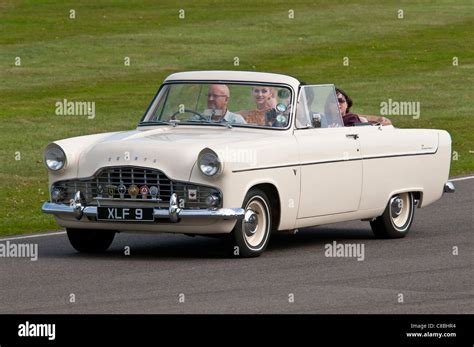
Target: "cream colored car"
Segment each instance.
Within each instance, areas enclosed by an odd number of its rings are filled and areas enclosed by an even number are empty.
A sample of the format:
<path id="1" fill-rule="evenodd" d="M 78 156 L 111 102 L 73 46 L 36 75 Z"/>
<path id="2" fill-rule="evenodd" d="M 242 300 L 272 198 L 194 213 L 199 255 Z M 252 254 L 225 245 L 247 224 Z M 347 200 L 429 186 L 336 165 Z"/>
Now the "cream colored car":
<path id="1" fill-rule="evenodd" d="M 105 251 L 110 245 L 116 232 L 164 232 L 207 235 L 226 234 L 232 242 L 231 253 L 245 257 L 260 255 L 266 248 L 272 231 L 285 231 L 330 223 L 353 220 L 368 220 L 376 236 L 392 238 L 405 236 L 412 224 L 415 207 L 426 207 L 454 188 L 448 180 L 451 154 L 451 137 L 445 130 L 403 129 L 378 125 L 344 127 L 339 110 L 333 85 L 303 85 L 294 78 L 278 74 L 228 71 L 177 72 L 166 79 L 135 130 L 84 136 L 55 141 L 45 148 L 45 162 L 49 170 L 50 201 L 43 204 L 43 212 L 53 214 L 59 225 L 66 228 L 71 245 L 78 251 L 87 252 Z"/>

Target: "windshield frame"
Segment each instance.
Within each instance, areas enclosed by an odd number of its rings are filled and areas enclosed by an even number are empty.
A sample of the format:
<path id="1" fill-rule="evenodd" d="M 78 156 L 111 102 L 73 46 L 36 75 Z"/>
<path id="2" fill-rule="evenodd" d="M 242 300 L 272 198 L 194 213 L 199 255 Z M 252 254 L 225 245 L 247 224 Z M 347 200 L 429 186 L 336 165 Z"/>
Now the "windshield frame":
<path id="1" fill-rule="evenodd" d="M 164 123 L 162 124 L 151 122 L 145 122 L 144 120 L 149 116 L 151 112 L 155 110 L 160 99 L 160 93 L 166 86 L 174 84 L 224 84 L 253 86 L 257 85 L 273 87 L 280 87 L 289 89 L 291 93 L 291 97 L 289 105 L 291 105 L 291 109 L 289 115 L 290 118 L 286 127 L 283 128 L 275 127 L 241 124 L 231 123 L 233 129 L 234 127 L 256 129 L 272 130 L 285 131 L 289 129 L 293 129 L 293 125 L 296 107 L 296 94 L 294 89 L 291 85 L 283 83 L 274 83 L 254 81 L 217 80 L 173 80 L 171 81 L 166 81 L 161 85 L 138 124 L 138 127 L 145 126 L 153 126 L 168 125 Z M 213 126 L 219 123 L 189 122 L 180 122 L 177 126 L 189 126 L 187 125 L 196 126 Z"/>
<path id="2" fill-rule="evenodd" d="M 299 104 L 299 100 L 302 95 L 304 88 L 311 87 L 328 87 L 328 86 L 332 87 L 333 93 L 332 93 L 336 103 L 339 101 L 337 101 L 337 97 L 336 84 L 326 83 L 324 84 L 301 84 L 299 87 L 298 91 L 297 108 L 303 106 Z M 294 122 L 294 128 L 295 130 L 318 129 L 326 129 L 339 128 L 344 127 L 344 123 L 342 114 L 341 113 L 339 108 L 337 108 L 337 111 L 339 115 L 340 124 L 342 125 L 335 127 L 327 127 L 317 128 L 311 125 L 312 126 L 302 127 L 298 127 L 296 123 L 297 121 L 297 113 L 295 113 Z M 307 102 L 305 102 L 304 107 L 307 108 Z M 306 100 L 306 93 L 304 96 Z M 311 118 L 309 121 L 311 122 Z"/>

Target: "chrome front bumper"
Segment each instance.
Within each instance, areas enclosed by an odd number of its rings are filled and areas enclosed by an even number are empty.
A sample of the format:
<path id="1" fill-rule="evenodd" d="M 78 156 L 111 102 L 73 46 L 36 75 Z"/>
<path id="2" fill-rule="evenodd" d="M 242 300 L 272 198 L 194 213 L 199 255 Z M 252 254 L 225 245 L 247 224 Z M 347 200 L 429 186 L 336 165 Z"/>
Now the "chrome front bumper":
<path id="1" fill-rule="evenodd" d="M 197 217 L 218 218 L 226 220 L 233 219 L 244 219 L 245 210 L 241 208 L 220 208 L 222 209 L 210 210 L 205 209 L 195 210 L 182 210 L 176 213 L 177 217 L 182 218 L 186 218 L 190 217 L 195 218 Z M 76 216 L 76 211 L 74 207 L 66 205 L 53 203 L 49 202 L 45 202 L 42 207 L 42 212 L 49 214 L 68 214 Z M 85 216 L 93 217 L 97 216 L 97 206 L 87 206 L 82 209 L 82 214 Z M 173 219 L 168 210 L 162 209 L 154 209 L 154 214 L 155 218 L 166 218 Z"/>
<path id="2" fill-rule="evenodd" d="M 154 208 L 154 217 L 168 219 L 172 222 L 178 222 L 180 218 L 213 218 L 225 220 L 243 219 L 245 214 L 245 210 L 241 208 L 198 209 L 182 209 L 178 207 L 176 194 L 172 194 L 168 209 L 158 208 Z M 42 207 L 42 212 L 49 214 L 60 215 L 69 214 L 79 220 L 84 216 L 91 217 L 97 217 L 97 206 L 86 206 L 80 192 L 77 192 L 74 198 L 70 205 L 60 204 L 49 202 L 45 202 Z"/>

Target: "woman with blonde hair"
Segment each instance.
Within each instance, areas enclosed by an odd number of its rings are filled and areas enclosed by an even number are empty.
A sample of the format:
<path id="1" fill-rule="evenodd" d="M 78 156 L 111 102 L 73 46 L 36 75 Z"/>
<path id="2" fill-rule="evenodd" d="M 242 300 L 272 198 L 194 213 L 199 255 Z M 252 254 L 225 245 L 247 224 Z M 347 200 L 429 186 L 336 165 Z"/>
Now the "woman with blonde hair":
<path id="1" fill-rule="evenodd" d="M 264 125 L 268 125 L 266 118 L 266 112 L 275 108 L 277 103 L 277 92 L 276 88 L 267 86 L 254 86 L 252 89 L 252 94 L 255 100 L 256 105 L 256 109 L 250 110 L 244 110 L 237 112 L 242 115 L 248 124 Z"/>

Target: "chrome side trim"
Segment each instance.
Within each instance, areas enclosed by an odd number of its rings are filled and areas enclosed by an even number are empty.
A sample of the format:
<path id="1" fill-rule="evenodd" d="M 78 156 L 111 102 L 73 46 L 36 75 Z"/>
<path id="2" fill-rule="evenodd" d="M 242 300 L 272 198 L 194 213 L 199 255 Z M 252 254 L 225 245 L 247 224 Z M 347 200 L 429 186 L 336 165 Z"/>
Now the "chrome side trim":
<path id="1" fill-rule="evenodd" d="M 401 157 L 419 156 L 432 155 L 437 153 L 437 149 L 435 152 L 419 153 L 414 153 L 398 154 L 382 156 L 359 157 L 346 159 L 340 159 L 320 161 L 300 163 L 287 164 L 283 165 L 279 165 L 263 167 L 251 168 L 247 168 L 234 170 L 231 172 L 235 173 L 251 171 L 263 170 L 284 168 L 288 167 L 305 166 L 309 166 L 323 164 L 329 164 L 342 162 L 366 160 L 381 159 Z"/>
<path id="2" fill-rule="evenodd" d="M 447 193 L 454 193 L 455 191 L 455 187 L 453 183 L 454 182 L 448 181 L 444 186 L 444 192 Z"/>
<path id="3" fill-rule="evenodd" d="M 206 209 L 186 210 L 182 209 L 176 216 L 180 218 L 205 218 L 228 219 L 244 219 L 245 210 L 241 208 L 222 208 L 220 209 Z M 49 214 L 68 214 L 73 216 L 75 215 L 75 211 L 74 207 L 68 205 L 45 202 L 42 207 L 42 212 Z M 97 206 L 85 206 L 82 211 L 84 216 L 97 217 Z M 171 217 L 168 209 L 158 209 L 154 208 L 154 214 L 155 218 L 169 218 Z"/>

